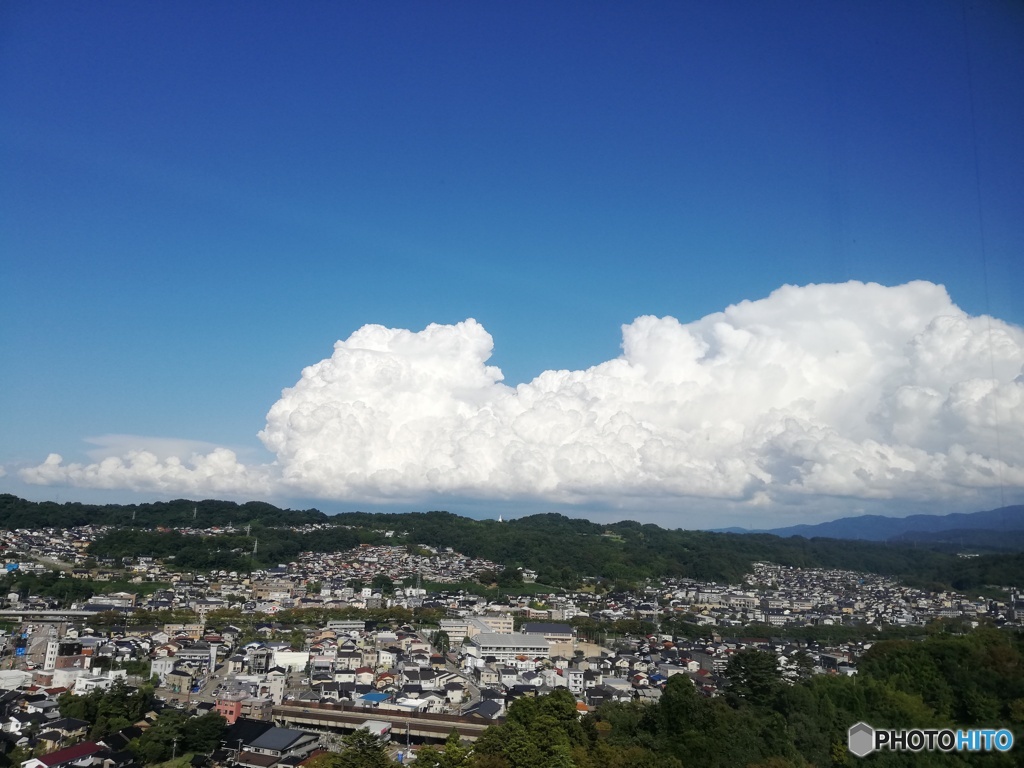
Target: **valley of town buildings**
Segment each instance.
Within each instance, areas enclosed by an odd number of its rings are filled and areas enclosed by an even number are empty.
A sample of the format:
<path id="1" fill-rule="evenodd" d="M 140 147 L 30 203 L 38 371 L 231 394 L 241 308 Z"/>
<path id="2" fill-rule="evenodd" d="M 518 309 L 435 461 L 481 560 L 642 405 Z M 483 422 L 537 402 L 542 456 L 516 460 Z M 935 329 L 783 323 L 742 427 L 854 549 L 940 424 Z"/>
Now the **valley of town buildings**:
<path id="1" fill-rule="evenodd" d="M 842 570 L 802 569 L 757 562 L 743 583 L 728 585 L 681 579 L 651 583 L 635 594 L 597 594 L 585 591 L 488 599 L 461 591 L 431 591 L 401 583 L 471 583 L 482 571 L 501 571 L 502 565 L 427 546 L 364 546 L 342 553 L 304 553 L 294 562 L 251 572 L 183 573 L 150 558 L 137 557 L 84 570 L 89 544 L 110 529 L 89 526 L 71 529 L 0 531 L 0 542 L 8 570 L 39 573 L 61 568 L 65 574 L 100 581 L 158 582 L 170 585 L 148 594 L 115 591 L 66 607 L 39 596 L 0 595 L 7 617 L 26 611 L 23 623 L 7 638 L 0 678 L 1 737 L 16 745 L 32 722 L 35 733 L 61 721 L 56 699 L 64 690 L 80 693 L 111 686 L 124 671 L 97 673 L 129 661 L 148 660 L 166 701 L 202 712 L 214 709 L 230 722 L 270 721 L 285 707 L 314 707 L 326 702 L 347 703 L 376 712 L 448 713 L 490 720 L 501 718 L 515 697 L 542 695 L 561 686 L 574 693 L 581 713 L 608 700 L 656 701 L 668 677 L 685 674 L 704 695 L 717 696 L 729 684 L 724 675 L 730 656 L 748 647 L 772 652 L 784 679 L 809 674 L 855 674 L 858 658 L 872 643 L 813 644 L 769 637 L 742 637 L 744 625 L 873 625 L 923 626 L 940 618 L 1020 627 L 1023 603 L 1012 586 L 1006 602 L 907 587 L 888 577 Z M 325 621 L 294 634 L 274 625 L 273 615 L 288 609 L 390 608 L 438 608 L 441 627 L 379 626 L 358 619 Z M 580 636 L 568 622 L 579 615 L 603 622 L 636 618 L 660 627 L 672 616 L 706 627 L 706 637 L 690 641 L 662 631 L 635 637 Z M 138 611 L 189 610 L 195 620 L 160 626 L 141 626 L 131 618 Z M 50 728 L 54 754 L 76 749 L 81 733 Z M 218 620 L 214 612 L 230 607 L 257 618 L 245 629 Z M 31 611 L 57 611 L 68 609 L 66 622 L 31 625 Z M 114 630 L 89 628 L 89 613 L 124 616 Z M 247 746 L 240 744 L 231 763 L 263 768 L 273 765 L 261 750 L 250 764 L 243 759 Z M 397 586 L 384 593 L 362 586 L 383 575 Z M 296 738 L 292 759 L 315 748 L 316 739 Z M 24 636 L 27 657 L 17 658 L 13 647 L 18 634 Z M 212 535 L 232 529 L 184 529 L 185 534 Z M 59 762 L 25 763 L 23 768 L 62 768 Z M 437 648 L 439 628 L 451 646 Z M 532 582 L 536 575 L 524 569 L 523 581 Z"/>

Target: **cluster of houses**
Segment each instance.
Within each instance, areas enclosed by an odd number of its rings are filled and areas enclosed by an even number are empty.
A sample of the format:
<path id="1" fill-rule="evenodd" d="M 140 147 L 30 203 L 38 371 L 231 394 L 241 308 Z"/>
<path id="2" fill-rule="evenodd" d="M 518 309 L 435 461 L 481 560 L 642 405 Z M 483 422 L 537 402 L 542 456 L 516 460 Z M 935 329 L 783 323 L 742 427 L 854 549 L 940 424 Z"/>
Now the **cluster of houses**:
<path id="1" fill-rule="evenodd" d="M 923 625 L 940 617 L 1018 625 L 1024 602 L 1015 591 L 1006 603 L 909 588 L 885 577 L 840 570 L 802 569 L 757 562 L 742 584 L 724 585 L 693 580 L 667 580 L 632 594 L 599 594 L 597 590 L 489 599 L 459 590 L 429 594 L 420 587 L 379 588 L 387 582 L 420 581 L 459 583 L 501 566 L 446 550 L 366 545 L 342 554 L 304 554 L 295 562 L 252 573 L 183 574 L 143 556 L 121 564 L 100 564 L 93 577 L 164 582 L 160 589 L 101 594 L 71 607 L 83 612 L 115 612 L 128 617 L 140 610 L 188 609 L 195 620 L 151 628 L 130 623 L 103 633 L 88 629 L 88 619 L 80 619 L 60 637 L 51 631 L 36 669 L 0 673 L 0 715 L 5 716 L 1 749 L 41 743 L 47 753 L 22 768 L 125 767 L 124 743 L 85 742 L 86 728 L 60 716 L 55 697 L 66 690 L 81 694 L 114 685 L 127 662 L 147 662 L 166 699 L 221 714 L 234 731 L 223 758 L 253 768 L 297 764 L 318 746 L 316 735 L 273 726 L 274 708 L 339 702 L 370 710 L 501 718 L 513 700 L 566 688 L 576 697 L 581 712 L 607 701 L 655 701 L 670 677 L 684 674 L 704 695 L 717 696 L 728 686 L 725 672 L 733 655 L 751 647 L 773 654 L 782 677 L 794 679 L 811 674 L 855 674 L 857 659 L 870 644 L 850 643 L 826 647 L 771 637 L 771 627 L 865 624 Z M 445 616 L 435 628 L 377 627 L 360 620 L 336 620 L 287 636 L 271 623 L 275 614 L 293 608 L 374 608 L 434 606 Z M 89 544 L 106 529 L 87 527 L 65 531 L 1 531 L 0 544 L 10 554 L 62 559 L 81 571 Z M 677 618 L 705 627 L 706 637 L 690 641 L 667 634 L 634 634 L 608 646 L 606 637 L 581 634 L 568 622 L 579 615 L 596 621 L 643 620 L 653 627 Z M 266 623 L 246 630 L 218 622 L 215 612 L 228 606 L 262 616 Z M 6 597 L 9 608 L 56 608 L 49 599 L 12 593 Z M 49 571 L 47 563 L 11 559 L 7 570 Z M 765 625 L 767 637 L 742 637 L 743 626 Z"/>
<path id="2" fill-rule="evenodd" d="M 231 606 L 250 612 L 270 614 L 292 608 L 376 608 L 396 605 L 411 608 L 429 604 L 446 610 L 466 608 L 459 602 L 475 596 L 453 595 L 439 601 L 418 587 L 374 588 L 366 584 L 415 582 L 456 583 L 472 581 L 483 572 L 502 570 L 499 564 L 462 555 L 447 548 L 366 545 L 340 553 L 304 553 L 296 561 L 256 572 L 215 571 L 205 574 L 181 573 L 149 557 L 126 558 L 127 562 L 101 562 L 91 572 L 84 569 L 90 544 L 110 529 L 103 526 L 83 526 L 79 528 L 0 531 L 0 549 L 8 555 L 7 569 L 44 572 L 53 567 L 45 561 L 62 560 L 72 566 L 70 574 L 102 581 L 111 579 L 166 583 L 170 586 L 136 600 L 135 595 L 100 595 L 75 607 L 88 611 L 184 609 L 194 611 L 201 620 L 211 612 Z M 512 608 L 531 620 L 567 621 L 580 613 L 603 619 L 637 618 L 657 623 L 666 617 L 686 614 L 692 622 L 723 628 L 749 624 L 788 625 L 871 624 L 922 625 L 937 618 L 961 617 L 971 620 L 983 617 L 1020 627 L 1023 602 L 1015 592 L 1011 601 L 995 602 L 952 593 L 935 593 L 907 587 L 887 577 L 839 570 L 790 568 L 758 562 L 744 584 L 728 585 L 696 581 L 665 581 L 638 595 L 598 595 L 586 591 L 548 596 L 543 608 L 532 607 L 525 598 Z M 24 607 L 55 607 L 52 599 L 11 593 L 6 600 Z M 181 528 L 184 534 L 213 535 L 235 530 L 228 528 Z M 328 524 L 313 524 L 295 528 L 306 533 Z M 524 582 L 536 575 L 523 569 Z"/>
<path id="3" fill-rule="evenodd" d="M 21 761 L 20 768 L 139 768 L 135 756 L 127 747 L 156 723 L 159 716 L 157 708 L 144 714 L 139 721 L 95 740 L 88 739 L 93 724 L 87 721 L 61 716 L 58 699 L 67 689 L 29 685 L 14 689 L 0 688 L 0 752 L 9 761 L 17 749 L 35 755 Z M 300 730 L 276 726 L 267 718 L 263 720 L 237 719 L 222 734 L 219 747 L 209 756 L 196 757 L 193 766 L 231 765 L 249 768 L 293 768 L 321 749 L 321 735 Z M 193 714 L 199 715 L 210 708 L 200 704 Z"/>
<path id="4" fill-rule="evenodd" d="M 215 632 L 201 625 L 170 625 L 156 632 L 137 627 L 105 638 L 70 630 L 67 637 L 48 641 L 44 668 L 30 672 L 6 672 L 1 685 L 18 684 L 0 695 L 4 742 L 9 750 L 30 743 L 45 753 L 22 764 L 24 768 L 62 768 L 66 765 L 124 768 L 132 762 L 124 748 L 147 724 L 137 724 L 106 743 L 84 741 L 89 724 L 61 717 L 56 697 L 68 690 L 81 694 L 113 685 L 125 672 L 95 674 L 90 665 L 99 658 L 149 658 L 167 696 L 178 699 L 204 688 L 192 703 L 198 712 L 214 710 L 242 734 L 225 741 L 224 759 L 254 768 L 299 762 L 317 747 L 318 735 L 272 725 L 274 706 L 331 702 L 348 703 L 368 710 L 458 714 L 489 719 L 501 718 L 513 700 L 566 688 L 576 696 L 581 712 L 607 701 L 655 701 L 669 677 L 685 674 L 703 694 L 718 695 L 727 683 L 723 674 L 733 653 L 753 646 L 773 653 L 786 676 L 815 672 L 851 673 L 859 647 L 825 650 L 767 639 L 732 639 L 716 635 L 697 641 L 674 640 L 664 636 L 637 637 L 613 650 L 581 642 L 570 624 L 529 621 L 517 629 L 507 613 L 483 613 L 447 620 L 430 637 L 409 628 L 373 630 L 360 621 L 334 621 L 307 633 L 307 642 L 299 649 L 284 641 L 255 641 L 237 646 L 238 629 L 229 626 Z M 442 653 L 441 635 L 463 633 L 455 648 Z"/>
<path id="5" fill-rule="evenodd" d="M 815 645 L 768 638 L 735 638 L 713 634 L 694 641 L 663 635 L 642 636 L 618 642 L 614 650 L 579 641 L 571 625 L 545 622 L 526 622 L 518 632 L 493 632 L 493 625 L 501 621 L 497 615 L 469 618 L 470 632 L 463 643 L 459 659 L 480 689 L 480 704 L 476 711 L 491 717 L 502 715 L 509 701 L 521 695 L 543 695 L 556 688 L 566 688 L 578 699 L 581 711 L 609 701 L 657 701 L 667 680 L 675 675 L 684 675 L 706 696 L 720 695 L 728 684 L 724 673 L 732 656 L 742 650 L 755 649 L 774 654 L 781 676 L 790 679 L 812 674 L 855 674 L 855 660 L 869 645 L 850 644 L 826 650 Z"/>
<path id="6" fill-rule="evenodd" d="M 686 614 L 692 622 L 725 628 L 753 624 L 811 626 L 825 626 L 850 624 L 908 626 L 922 626 L 940 618 L 961 618 L 973 622 L 984 616 L 997 624 L 1016 623 L 1021 604 L 1016 592 L 1007 602 L 976 598 L 950 592 L 934 592 L 902 585 L 895 579 L 879 575 L 835 569 L 806 569 L 757 562 L 742 585 L 734 586 L 687 581 L 668 582 L 658 593 L 668 614 Z"/>
<path id="7" fill-rule="evenodd" d="M 340 594 L 347 596 L 346 590 L 353 581 L 367 583 L 383 575 L 396 584 L 406 581 L 423 581 L 448 584 L 473 581 L 484 571 L 501 571 L 502 565 L 485 559 L 467 557 L 448 548 L 439 549 L 419 544 L 412 553 L 406 546 L 367 546 L 346 552 L 332 553 L 303 553 L 294 566 L 306 581 L 315 581 L 321 585 L 320 593 L 325 599 Z"/>
<path id="8" fill-rule="evenodd" d="M 0 551 L 6 552 L 9 558 L 15 554 L 36 558 L 44 557 L 72 564 L 83 564 L 88 559 L 87 550 L 90 544 L 111 529 L 105 526 L 85 526 L 65 529 L 59 528 L 0 530 Z M 30 568 L 32 563 L 24 563 L 23 567 Z M 43 570 L 49 570 L 44 566 L 38 566 Z"/>
<path id="9" fill-rule="evenodd" d="M 0 717 L 3 721 L 3 729 L 0 733 L 0 751 L 7 757 L 18 748 L 39 755 L 20 762 L 21 768 L 68 768 L 86 766 L 101 768 L 136 768 L 134 756 L 125 749 L 130 740 L 155 721 L 155 713 L 151 713 L 138 725 L 114 735 L 101 742 L 86 740 L 92 724 L 87 721 L 61 716 L 55 697 L 65 690 L 30 687 L 16 690 L 0 689 Z"/>

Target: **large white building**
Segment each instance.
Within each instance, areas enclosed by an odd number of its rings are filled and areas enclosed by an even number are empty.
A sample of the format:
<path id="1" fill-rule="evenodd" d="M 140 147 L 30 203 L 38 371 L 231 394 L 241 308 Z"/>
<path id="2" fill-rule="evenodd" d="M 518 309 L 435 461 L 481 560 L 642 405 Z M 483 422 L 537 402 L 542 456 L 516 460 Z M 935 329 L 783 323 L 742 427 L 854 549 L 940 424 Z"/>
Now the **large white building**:
<path id="1" fill-rule="evenodd" d="M 497 633 L 508 634 L 514 631 L 514 620 L 511 615 L 503 614 L 485 614 L 478 616 L 472 616 L 461 618 L 449 618 L 440 620 L 440 629 L 447 633 L 451 644 L 455 646 L 461 645 L 464 638 L 471 638 L 481 633 Z"/>
<path id="2" fill-rule="evenodd" d="M 550 658 L 550 643 L 541 636 L 516 633 L 509 634 L 499 633 L 478 633 L 463 648 L 466 654 L 475 658 L 478 664 L 482 664 L 487 657 L 493 657 L 498 661 L 511 661 L 520 655 L 530 659 L 537 658 Z"/>

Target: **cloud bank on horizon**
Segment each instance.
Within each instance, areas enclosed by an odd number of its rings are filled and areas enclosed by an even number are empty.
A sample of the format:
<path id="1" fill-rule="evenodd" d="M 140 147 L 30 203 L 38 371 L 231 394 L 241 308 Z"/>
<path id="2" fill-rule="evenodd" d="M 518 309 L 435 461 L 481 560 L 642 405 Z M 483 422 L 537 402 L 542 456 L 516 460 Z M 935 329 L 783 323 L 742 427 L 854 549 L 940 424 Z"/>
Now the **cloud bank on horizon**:
<path id="1" fill-rule="evenodd" d="M 271 408 L 259 437 L 276 458 L 272 463 L 246 466 L 226 447 L 179 456 L 137 449 L 85 464 L 67 463 L 57 453 L 19 474 L 27 483 L 194 494 L 284 495 L 351 501 L 419 500 L 435 496 L 617 505 L 622 499 L 700 499 L 771 508 L 817 497 L 921 501 L 975 497 L 998 488 L 1024 489 L 1024 329 L 993 318 L 967 316 L 941 286 L 921 281 L 892 287 L 857 282 L 781 287 L 765 299 L 742 302 L 686 325 L 671 317 L 641 316 L 622 328 L 622 356 L 585 370 L 550 370 L 514 388 L 503 384 L 500 370 L 488 364 L 494 340 L 475 319 L 413 331 L 368 324 L 335 345 L 332 356 L 308 367 Z"/>

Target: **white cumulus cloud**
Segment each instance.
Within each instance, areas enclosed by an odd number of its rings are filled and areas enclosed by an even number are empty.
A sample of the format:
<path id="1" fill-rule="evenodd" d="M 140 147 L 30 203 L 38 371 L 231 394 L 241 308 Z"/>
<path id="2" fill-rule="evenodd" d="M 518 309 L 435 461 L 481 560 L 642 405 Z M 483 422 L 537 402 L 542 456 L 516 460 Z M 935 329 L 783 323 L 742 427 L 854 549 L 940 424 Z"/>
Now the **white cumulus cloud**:
<path id="1" fill-rule="evenodd" d="M 331 356 L 309 367 L 271 408 L 259 437 L 277 459 L 272 465 L 246 467 L 227 449 L 193 453 L 188 460 L 138 450 L 85 465 L 66 464 L 57 456 L 20 474 L 29 482 L 190 492 L 278 493 L 337 499 L 421 499 L 427 496 L 613 502 L 622 498 L 701 498 L 762 506 L 816 497 L 909 500 L 967 498 L 996 488 L 1024 489 L 1024 330 L 993 318 L 967 316 L 940 286 L 921 281 L 893 287 L 854 283 L 782 287 L 763 300 L 746 301 L 687 324 L 670 317 L 640 317 L 622 328 L 622 356 L 586 370 L 546 371 L 531 382 L 507 387 L 499 369 L 488 365 L 494 340 L 476 320 L 430 326 L 420 332 L 369 325 L 336 343 Z"/>
<path id="2" fill-rule="evenodd" d="M 240 463 L 232 450 L 218 447 L 206 454 L 194 454 L 187 459 L 171 456 L 163 458 L 147 450 L 133 450 L 122 456 L 108 456 L 90 464 L 71 463 L 65 464 L 61 455 L 52 452 L 39 466 L 21 470 L 20 475 L 27 482 L 40 485 L 68 485 L 91 488 L 116 489 L 194 495 L 212 493 L 260 497 L 272 494 L 277 484 L 269 467 L 260 466 L 249 468 Z"/>

